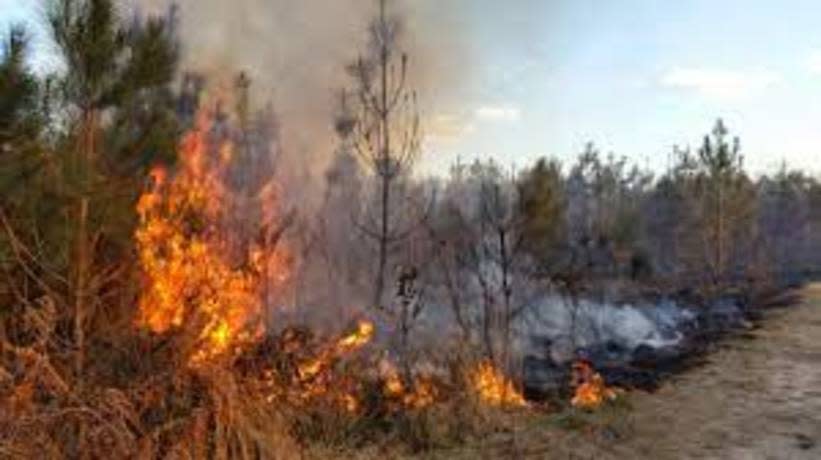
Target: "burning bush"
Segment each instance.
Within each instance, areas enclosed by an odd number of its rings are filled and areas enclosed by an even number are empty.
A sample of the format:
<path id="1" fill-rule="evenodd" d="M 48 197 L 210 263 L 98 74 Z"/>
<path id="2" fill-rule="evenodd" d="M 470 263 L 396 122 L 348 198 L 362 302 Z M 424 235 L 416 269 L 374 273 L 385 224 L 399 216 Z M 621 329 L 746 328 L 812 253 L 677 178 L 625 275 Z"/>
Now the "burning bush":
<path id="1" fill-rule="evenodd" d="M 233 228 L 230 213 L 240 199 L 226 184 L 226 175 L 234 153 L 234 146 L 228 139 L 217 143 L 208 135 L 212 127 L 212 115 L 206 112 L 200 116 L 196 128 L 185 137 L 179 150 L 177 169 L 173 175 L 160 168 L 153 170 L 151 188 L 140 198 L 137 209 L 141 221 L 136 235 L 140 264 L 145 276 L 145 288 L 141 297 L 138 324 L 157 334 L 185 330 L 183 353 L 189 365 L 196 366 L 221 358 L 232 358 L 264 335 L 263 313 L 263 296 L 268 290 L 275 289 L 288 277 L 287 253 L 269 233 L 278 227 L 276 221 L 257 222 L 262 238 L 251 240 Z M 270 186 L 263 189 L 267 194 L 253 197 L 259 206 L 272 207 L 276 199 Z"/>

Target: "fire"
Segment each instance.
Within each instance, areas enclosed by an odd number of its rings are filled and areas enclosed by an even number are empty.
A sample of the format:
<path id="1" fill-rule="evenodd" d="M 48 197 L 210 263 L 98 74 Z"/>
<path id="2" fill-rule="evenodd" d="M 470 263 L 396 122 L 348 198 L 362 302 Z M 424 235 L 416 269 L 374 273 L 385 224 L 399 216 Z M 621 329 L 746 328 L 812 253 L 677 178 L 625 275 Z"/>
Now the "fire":
<path id="1" fill-rule="evenodd" d="M 336 348 L 338 352 L 343 353 L 349 352 L 357 349 L 365 345 L 371 341 L 375 329 L 373 323 L 368 321 L 363 320 L 358 322 L 356 330 L 338 340 Z"/>
<path id="2" fill-rule="evenodd" d="M 606 401 L 615 399 L 619 394 L 615 389 L 607 387 L 602 376 L 592 368 L 588 362 L 580 360 L 573 364 L 572 375 L 572 383 L 576 390 L 571 402 L 574 407 L 593 409 L 598 407 Z"/>
<path id="3" fill-rule="evenodd" d="M 346 393 L 342 395 L 341 401 L 344 407 L 347 412 L 352 413 L 358 412 L 360 405 L 359 401 L 355 396 Z"/>
<path id="4" fill-rule="evenodd" d="M 404 393 L 405 389 L 400 376 L 393 366 L 391 365 L 384 380 L 384 388 L 383 392 L 386 396 L 391 397 L 399 397 Z"/>
<path id="5" fill-rule="evenodd" d="M 161 168 L 154 169 L 150 175 L 152 184 L 137 202 L 139 224 L 135 234 L 140 265 L 144 274 L 145 283 L 139 303 L 138 325 L 158 334 L 181 331 L 190 339 L 190 349 L 185 350 L 189 365 L 198 366 L 222 357 L 232 357 L 260 339 L 264 332 L 263 317 L 263 296 L 272 286 L 287 279 L 289 271 L 284 250 L 267 247 L 265 241 L 249 241 L 231 230 L 230 212 L 235 207 L 236 195 L 226 184 L 225 177 L 232 155 L 233 144 L 226 140 L 214 148 L 210 133 L 212 125 L 210 114 L 203 112 L 199 117 L 195 128 L 185 136 L 178 150 L 178 161 L 173 175 Z"/>
<path id="6" fill-rule="evenodd" d="M 290 265 L 287 251 L 277 244 L 278 237 L 271 237 L 277 217 L 276 187 L 271 183 L 265 184 L 256 196 L 245 196 L 232 189 L 229 172 L 241 155 L 237 155 L 230 140 L 214 141 L 213 116 L 205 111 L 198 118 L 195 128 L 185 136 L 178 150 L 178 161 L 173 171 L 157 168 L 150 173 L 151 183 L 137 203 L 139 223 L 135 236 L 144 282 L 136 323 L 154 334 L 178 333 L 181 354 L 189 366 L 196 368 L 216 362 L 230 362 L 262 341 L 265 331 L 263 320 L 267 298 L 290 277 Z M 285 353 L 293 356 L 291 371 L 269 369 L 259 379 L 259 384 L 270 402 L 286 400 L 297 405 L 311 401 L 330 401 L 350 412 L 360 411 L 359 380 L 333 372 L 336 364 L 346 356 L 362 348 L 373 340 L 375 329 L 373 322 L 360 319 L 351 331 L 311 349 L 300 343 L 286 343 Z M 440 399 L 440 386 L 429 376 L 403 377 L 392 368 L 384 377 L 383 394 L 393 407 L 412 409 L 428 407 Z M 488 361 L 479 364 L 469 375 L 472 387 L 484 403 L 499 406 L 523 406 L 527 403 L 512 382 Z M 261 221 L 236 225 L 238 210 L 247 208 L 249 203 L 260 208 L 254 213 Z"/>
<path id="7" fill-rule="evenodd" d="M 435 403 L 439 395 L 438 389 L 435 385 L 433 380 L 425 376 L 421 376 L 414 380 L 413 390 L 410 392 L 405 394 L 402 401 L 405 406 L 416 409 L 420 409 L 428 407 Z"/>
<path id="8" fill-rule="evenodd" d="M 512 381 L 510 380 L 488 360 L 479 363 L 479 365 L 468 374 L 473 387 L 482 401 L 490 405 L 497 406 L 526 406 L 527 404 L 523 396 L 515 387 Z"/>
<path id="9" fill-rule="evenodd" d="M 365 320 L 361 320 L 354 331 L 340 338 L 331 346 L 326 348 L 320 352 L 318 356 L 300 365 L 298 371 L 300 379 L 304 381 L 310 379 L 329 367 L 339 358 L 362 347 L 371 341 L 375 330 L 373 323 Z"/>
<path id="10" fill-rule="evenodd" d="M 271 403 L 279 399 L 284 399 L 297 406 L 313 401 L 320 400 L 329 401 L 351 413 L 357 412 L 360 407 L 360 400 L 355 394 L 355 383 L 344 376 L 337 375 L 332 371 L 335 364 L 346 355 L 363 347 L 371 341 L 375 330 L 373 323 L 365 320 L 360 320 L 353 331 L 322 347 L 310 358 L 303 361 L 296 366 L 295 374 L 286 382 L 278 381 L 273 370 L 266 371 L 263 380 L 263 385 L 268 395 L 266 399 Z M 292 348 L 297 348 L 298 344 L 285 341 Z"/>
<path id="11" fill-rule="evenodd" d="M 388 399 L 394 402 L 402 408 L 421 409 L 428 407 L 435 403 L 439 396 L 439 391 L 432 378 L 425 376 L 419 376 L 413 379 L 413 384 L 407 389 L 401 377 L 395 367 L 388 361 L 382 361 L 383 385 L 383 395 Z"/>

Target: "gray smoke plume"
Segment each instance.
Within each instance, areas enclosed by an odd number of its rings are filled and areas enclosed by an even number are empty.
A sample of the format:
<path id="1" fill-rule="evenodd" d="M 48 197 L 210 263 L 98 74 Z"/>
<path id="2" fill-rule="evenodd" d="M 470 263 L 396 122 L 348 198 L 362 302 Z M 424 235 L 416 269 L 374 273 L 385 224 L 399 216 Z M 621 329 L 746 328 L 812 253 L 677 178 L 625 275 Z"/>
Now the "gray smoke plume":
<path id="1" fill-rule="evenodd" d="M 334 149 L 335 137 L 331 126 L 338 90 L 350 83 L 344 67 L 366 49 L 368 24 L 378 11 L 376 0 L 176 0 L 179 10 L 184 68 L 201 72 L 213 81 L 229 81 L 239 71 L 246 71 L 253 81 L 254 101 L 260 104 L 271 102 L 281 121 L 284 154 L 289 174 L 299 176 L 299 182 L 323 172 Z M 403 48 L 410 56 L 410 85 L 419 92 L 422 120 L 428 119 L 432 113 L 442 109 L 436 105 L 450 87 L 464 86 L 467 55 L 460 32 L 456 4 L 435 0 L 391 0 L 388 10 L 402 19 L 405 25 Z M 172 0 L 123 0 L 124 4 L 138 14 L 161 13 L 167 10 Z"/>

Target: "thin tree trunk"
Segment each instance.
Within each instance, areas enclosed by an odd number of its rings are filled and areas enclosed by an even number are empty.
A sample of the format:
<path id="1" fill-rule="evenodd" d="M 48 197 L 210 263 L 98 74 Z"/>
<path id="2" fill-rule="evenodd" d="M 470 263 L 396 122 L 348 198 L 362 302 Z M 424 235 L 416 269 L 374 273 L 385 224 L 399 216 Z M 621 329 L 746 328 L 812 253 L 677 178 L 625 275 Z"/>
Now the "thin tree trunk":
<path id="1" fill-rule="evenodd" d="M 482 336 L 485 347 L 486 356 L 491 362 L 495 362 L 495 356 L 492 333 L 493 313 L 493 300 L 490 292 L 490 288 L 481 273 L 477 273 L 477 278 L 482 290 L 483 307 L 482 324 Z M 480 266 L 477 270 L 481 270 Z"/>
<path id="2" fill-rule="evenodd" d="M 83 117 L 82 136 L 78 161 L 78 165 L 81 189 L 77 204 L 76 227 L 74 255 L 75 270 L 73 291 L 74 303 L 74 320 L 73 329 L 75 352 L 75 373 L 78 385 L 82 388 L 85 356 L 85 327 L 88 305 L 88 282 L 92 255 L 90 245 L 88 224 L 90 199 L 88 195 L 92 177 L 92 164 L 94 160 L 96 144 L 95 140 L 97 117 L 95 109 L 85 109 Z"/>
<path id="3" fill-rule="evenodd" d="M 451 305 L 457 324 L 460 328 L 463 338 L 467 343 L 470 339 L 470 329 L 464 317 L 462 301 L 461 303 L 458 289 L 454 280 L 454 275 L 447 261 L 447 255 L 442 255 L 441 260 L 443 269 L 442 270 Z M 455 271 L 459 269 L 455 268 L 452 270 Z"/>
<path id="4" fill-rule="evenodd" d="M 81 394 L 85 391 L 85 354 L 86 344 L 85 325 L 88 314 L 88 305 L 90 293 L 88 292 L 92 255 L 92 247 L 89 236 L 89 223 L 90 199 L 89 192 L 93 176 L 93 163 L 95 154 L 97 114 L 95 108 L 86 108 L 83 113 L 81 131 L 81 137 L 78 144 L 77 161 L 80 191 L 77 203 L 77 208 L 74 249 L 74 280 L 72 296 L 74 301 L 73 324 L 73 334 L 75 350 L 74 360 L 75 390 Z M 79 458 L 87 458 L 86 452 L 82 450 L 87 431 L 86 423 L 80 418 L 77 427 L 77 446 Z"/>
<path id="5" fill-rule="evenodd" d="M 511 303 L 512 289 L 509 282 L 509 274 L 511 261 L 509 251 L 507 245 L 507 233 L 504 227 L 499 228 L 500 252 L 502 267 L 502 285 L 504 302 L 502 320 L 503 335 L 501 367 L 506 374 L 511 371 L 510 358 L 510 324 L 512 320 L 511 309 Z M 505 385 L 504 390 L 503 398 L 507 398 L 508 387 Z"/>
<path id="6" fill-rule="evenodd" d="M 501 363 L 503 369 L 507 370 L 509 363 L 509 345 L 510 333 L 511 311 L 511 300 L 512 290 L 509 283 L 509 277 L 510 263 L 507 245 L 506 232 L 504 228 L 500 227 L 498 232 L 500 248 L 500 254 L 502 273 L 502 281 L 503 299 L 504 299 L 502 319 L 503 337 Z"/>
<path id="7" fill-rule="evenodd" d="M 85 338 L 84 324 L 86 317 L 87 292 L 86 292 L 89 268 L 88 231 L 87 227 L 89 204 L 88 197 L 81 197 L 78 204 L 78 214 L 75 261 L 76 267 L 74 293 L 74 338 L 76 350 L 75 361 L 75 373 L 79 385 L 83 382 Z"/>
<path id="8" fill-rule="evenodd" d="M 390 145 L 390 111 L 388 99 L 388 42 L 381 43 L 380 56 L 381 88 L 379 112 L 381 128 L 381 148 L 379 165 L 376 172 L 382 177 L 381 210 L 381 223 L 379 239 L 379 257 L 374 299 L 374 306 L 381 308 L 384 294 L 389 240 L 389 209 L 390 189 L 393 176 Z M 386 22 L 385 9 L 385 0 L 381 0 L 380 5 L 380 22 L 383 26 Z"/>
<path id="9" fill-rule="evenodd" d="M 724 236 L 725 228 L 724 221 L 725 217 L 724 208 L 724 197 L 723 176 L 719 174 L 718 181 L 717 206 L 717 224 L 716 247 L 716 283 L 720 294 L 724 275 L 724 251 Z"/>
<path id="10" fill-rule="evenodd" d="M 385 275 L 387 264 L 389 228 L 388 217 L 388 201 L 390 197 L 390 179 L 383 175 L 382 184 L 381 223 L 379 238 L 379 257 L 373 305 L 377 307 L 382 307 L 382 303 L 385 284 Z"/>

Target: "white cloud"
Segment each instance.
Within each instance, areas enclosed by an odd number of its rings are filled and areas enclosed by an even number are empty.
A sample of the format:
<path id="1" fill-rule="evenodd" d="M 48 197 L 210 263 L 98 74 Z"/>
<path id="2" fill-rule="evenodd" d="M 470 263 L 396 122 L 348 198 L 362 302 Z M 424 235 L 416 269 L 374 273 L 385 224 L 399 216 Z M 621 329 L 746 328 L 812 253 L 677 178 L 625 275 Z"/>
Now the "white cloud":
<path id="1" fill-rule="evenodd" d="M 662 86 L 695 91 L 706 97 L 721 99 L 734 99 L 747 96 L 765 89 L 778 82 L 781 78 L 776 74 L 766 70 L 748 71 L 743 71 L 720 69 L 696 68 L 675 68 L 662 75 L 661 82 Z"/>
<path id="2" fill-rule="evenodd" d="M 477 130 L 480 123 L 489 122 L 514 123 L 520 120 L 522 116 L 521 111 L 518 107 L 511 105 L 488 105 L 481 105 L 473 110 L 445 111 L 433 114 L 427 118 L 424 123 L 425 137 L 429 140 L 439 143 L 451 143 L 460 141 Z"/>
<path id="3" fill-rule="evenodd" d="M 440 141 L 451 141 L 460 139 L 461 137 L 474 131 L 475 127 L 470 117 L 453 113 L 440 113 L 433 116 L 425 122 L 425 136 Z"/>
<path id="4" fill-rule="evenodd" d="M 489 121 L 498 121 L 513 122 L 518 121 L 521 117 L 521 112 L 519 108 L 511 106 L 484 105 L 476 109 L 475 114 L 477 119 Z"/>
<path id="5" fill-rule="evenodd" d="M 812 75 L 821 76 L 821 50 L 818 50 L 811 53 L 807 61 L 807 68 Z"/>

